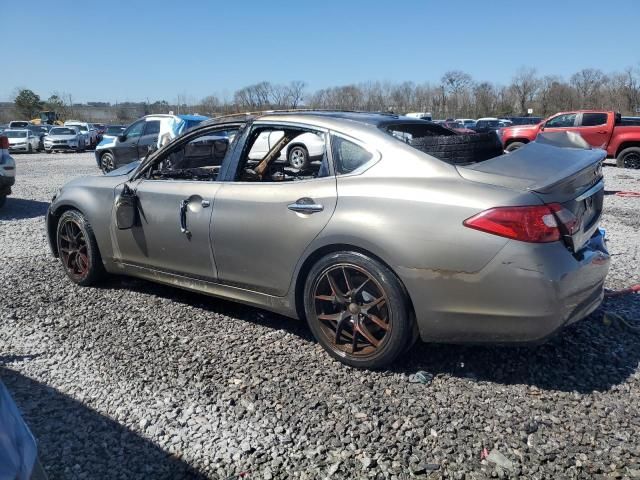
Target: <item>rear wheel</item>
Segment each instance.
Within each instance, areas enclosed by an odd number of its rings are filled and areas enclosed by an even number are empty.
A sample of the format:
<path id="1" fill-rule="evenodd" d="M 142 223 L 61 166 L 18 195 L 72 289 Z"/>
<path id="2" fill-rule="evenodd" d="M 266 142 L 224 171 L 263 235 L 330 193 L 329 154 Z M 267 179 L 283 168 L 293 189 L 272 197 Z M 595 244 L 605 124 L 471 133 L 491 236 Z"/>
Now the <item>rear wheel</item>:
<path id="1" fill-rule="evenodd" d="M 413 320 L 409 313 L 407 296 L 399 280 L 388 268 L 376 260 L 357 252 L 336 252 L 323 257 L 311 269 L 305 283 L 305 314 L 310 327 L 316 339 L 332 357 L 351 366 L 365 368 L 381 368 L 393 362 L 410 344 L 413 334 Z"/>
<path id="2" fill-rule="evenodd" d="M 526 144 L 523 142 L 511 142 L 505 149 L 505 151 L 510 152 L 514 151 L 520 148 Z"/>
<path id="3" fill-rule="evenodd" d="M 113 155 L 109 152 L 106 152 L 101 155 L 100 160 L 100 166 L 101 170 L 105 173 L 107 173 L 111 171 L 115 168 Z"/>
<path id="4" fill-rule="evenodd" d="M 0 208 L 2 208 L 6 202 L 6 195 L 0 195 Z"/>
<path id="5" fill-rule="evenodd" d="M 57 226 L 56 242 L 60 260 L 68 277 L 77 285 L 88 286 L 96 283 L 104 276 L 105 272 L 100 255 L 94 233 L 88 221 L 78 210 L 68 210 L 62 214 Z"/>
<path id="6" fill-rule="evenodd" d="M 617 157 L 616 160 L 617 167 L 624 168 L 636 169 L 640 169 L 640 147 L 630 147 L 621 151 Z"/>
<path id="7" fill-rule="evenodd" d="M 33 148 L 31 144 L 29 144 L 28 147 L 28 153 L 31 154 L 33 153 Z"/>

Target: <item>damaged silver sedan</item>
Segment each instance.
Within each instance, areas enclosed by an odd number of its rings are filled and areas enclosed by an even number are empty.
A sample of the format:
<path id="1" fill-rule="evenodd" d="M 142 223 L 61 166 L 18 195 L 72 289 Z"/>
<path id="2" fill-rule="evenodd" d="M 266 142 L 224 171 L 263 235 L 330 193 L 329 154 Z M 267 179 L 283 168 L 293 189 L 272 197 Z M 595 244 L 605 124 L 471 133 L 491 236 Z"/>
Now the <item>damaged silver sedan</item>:
<path id="1" fill-rule="evenodd" d="M 352 366 L 373 368 L 388 365 L 419 339 L 431 342 L 529 342 L 544 339 L 562 327 L 583 318 L 599 306 L 610 261 L 599 225 L 604 195 L 601 164 L 606 152 L 591 149 L 573 138 L 542 138 L 512 153 L 504 155 L 493 134 L 464 136 L 422 120 L 390 115 L 335 112 L 284 112 L 213 120 L 199 125 L 138 163 L 130 164 L 106 175 L 80 178 L 65 185 L 51 203 L 46 220 L 50 245 L 72 282 L 91 286 L 106 273 L 125 274 L 244 303 L 306 321 L 320 344 L 335 358 Z M 311 135 L 322 146 L 310 160 L 297 168 L 280 155 Z M 266 151 L 257 152 L 256 142 L 268 132 L 274 140 Z"/>

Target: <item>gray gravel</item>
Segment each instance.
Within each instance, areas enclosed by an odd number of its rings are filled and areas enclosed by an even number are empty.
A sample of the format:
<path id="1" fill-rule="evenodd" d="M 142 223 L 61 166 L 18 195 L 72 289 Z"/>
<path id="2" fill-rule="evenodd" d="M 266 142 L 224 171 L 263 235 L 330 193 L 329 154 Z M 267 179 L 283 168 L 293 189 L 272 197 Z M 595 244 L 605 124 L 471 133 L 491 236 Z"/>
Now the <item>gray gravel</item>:
<path id="1" fill-rule="evenodd" d="M 100 288 L 80 288 L 71 284 L 48 252 L 42 219 L 49 199 L 61 184 L 78 175 L 97 172 L 92 153 L 63 155 L 16 155 L 18 179 L 14 194 L 0 213 L 0 376 L 14 396 L 38 440 L 42 462 L 50 478 L 237 478 L 245 471 L 250 479 L 287 478 L 640 478 L 640 334 L 615 320 L 609 326 L 603 322 L 603 310 L 619 313 L 640 329 L 640 295 L 610 299 L 591 317 L 567 329 L 544 345 L 524 348 L 418 345 L 391 370 L 380 372 L 356 371 L 329 359 L 303 325 L 266 312 L 133 279 L 113 278 Z M 606 195 L 604 222 L 614 260 L 607 287 L 618 288 L 640 282 L 640 200 Z M 640 190 L 640 172 L 606 168 L 607 191 Z M 429 383 L 409 383 L 408 376 L 422 370 L 435 376 Z"/>

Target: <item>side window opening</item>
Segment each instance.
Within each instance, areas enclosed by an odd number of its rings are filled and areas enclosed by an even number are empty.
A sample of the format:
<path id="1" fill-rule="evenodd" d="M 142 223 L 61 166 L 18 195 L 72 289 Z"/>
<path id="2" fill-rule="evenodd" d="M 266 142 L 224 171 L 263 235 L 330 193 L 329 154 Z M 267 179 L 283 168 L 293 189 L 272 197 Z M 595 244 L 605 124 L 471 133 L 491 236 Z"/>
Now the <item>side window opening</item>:
<path id="1" fill-rule="evenodd" d="M 583 113 L 581 125 L 582 127 L 599 126 L 607 124 L 607 117 L 608 117 L 606 113 Z"/>
<path id="2" fill-rule="evenodd" d="M 565 128 L 574 126 L 577 114 L 573 113 L 571 114 L 566 114 L 560 115 L 551 119 L 545 124 L 545 128 Z"/>
<path id="3" fill-rule="evenodd" d="M 145 122 L 144 135 L 155 135 L 159 134 L 160 130 L 160 121 L 158 120 L 153 120 Z"/>
<path id="4" fill-rule="evenodd" d="M 130 126 L 124 133 L 128 139 L 129 138 L 137 137 L 141 136 L 144 125 L 145 122 L 137 122 Z"/>
<path id="5" fill-rule="evenodd" d="M 209 181 L 217 180 L 221 166 L 227 154 L 230 150 L 230 146 L 236 136 L 238 128 L 226 130 L 221 130 L 203 133 L 184 144 L 174 147 L 160 157 L 157 164 L 149 170 L 148 178 L 158 180 L 174 180 L 179 179 Z"/>
<path id="6" fill-rule="evenodd" d="M 330 174 L 326 147 L 325 133 L 311 129 L 279 126 L 263 126 L 259 125 L 253 127 L 248 137 L 236 171 L 235 180 L 245 182 L 275 182 L 305 180 L 325 177 Z"/>

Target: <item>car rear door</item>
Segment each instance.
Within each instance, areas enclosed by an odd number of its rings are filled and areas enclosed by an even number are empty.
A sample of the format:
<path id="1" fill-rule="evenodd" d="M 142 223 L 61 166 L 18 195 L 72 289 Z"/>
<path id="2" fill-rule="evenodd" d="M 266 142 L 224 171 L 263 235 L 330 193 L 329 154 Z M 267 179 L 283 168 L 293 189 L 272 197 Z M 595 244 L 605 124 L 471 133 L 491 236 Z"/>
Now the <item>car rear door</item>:
<path id="1" fill-rule="evenodd" d="M 606 149 L 609 140 L 614 127 L 614 116 L 604 112 L 585 112 L 580 114 L 578 131 L 584 139 L 586 141 L 595 148 L 601 148 Z M 611 117 L 610 122 L 608 117 Z"/>
<path id="2" fill-rule="evenodd" d="M 316 178 L 288 181 L 241 181 L 236 173 L 240 168 L 232 169 L 230 179 L 224 183 L 216 195 L 212 220 L 212 232 L 213 248 L 220 282 L 283 297 L 288 290 L 295 267 L 306 248 L 326 225 L 333 214 L 337 200 L 336 178 L 329 166 L 328 150 L 326 149 Z M 250 144 L 243 149 L 239 147 L 235 150 L 241 155 L 243 150 L 254 154 Z M 280 132 L 288 127 L 273 125 L 271 132 Z M 317 129 L 326 143 L 327 132 Z M 263 141 L 269 136 L 260 134 L 256 141 Z M 235 163 L 242 165 L 244 159 L 238 158 Z M 252 128 L 262 128 L 259 123 Z M 282 132 L 273 135 L 282 137 Z"/>
<path id="3" fill-rule="evenodd" d="M 137 149 L 138 158 L 144 158 L 148 154 L 150 147 L 153 149 L 157 146 L 160 129 L 160 120 L 147 120 L 145 123 L 143 132 L 138 142 Z"/>

